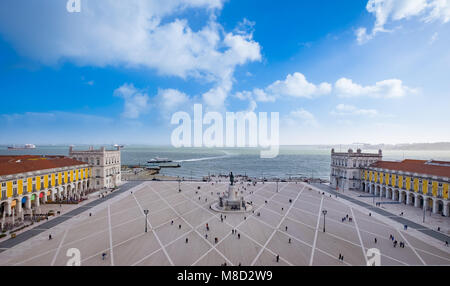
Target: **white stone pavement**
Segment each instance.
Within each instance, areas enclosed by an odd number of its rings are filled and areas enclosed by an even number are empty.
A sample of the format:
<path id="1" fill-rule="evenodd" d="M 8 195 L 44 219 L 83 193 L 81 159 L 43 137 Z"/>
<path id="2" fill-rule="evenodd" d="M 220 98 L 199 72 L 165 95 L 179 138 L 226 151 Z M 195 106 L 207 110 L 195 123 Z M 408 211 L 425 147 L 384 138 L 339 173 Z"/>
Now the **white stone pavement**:
<path id="1" fill-rule="evenodd" d="M 320 193 L 314 188 L 304 183 L 280 183 L 278 193 L 275 183 L 258 183 L 255 187 L 237 183 L 247 201 L 253 202 L 255 212 L 247 214 L 222 214 L 227 217 L 221 222 L 219 213 L 212 211 L 209 207 L 227 187 L 227 183 L 214 183 L 182 182 L 182 192 L 178 193 L 178 182 L 146 182 L 100 205 L 0 254 L 0 265 L 65 265 L 69 259 L 66 252 L 72 248 L 80 249 L 82 265 L 221 265 L 225 262 L 229 265 L 366 265 L 366 250 L 375 247 L 381 249 L 381 265 L 450 265 L 450 250 L 437 247 L 418 237 L 412 231 L 404 232 L 384 218 L 369 217 L 366 210 Z M 406 242 L 406 248 L 394 248 L 389 238 L 390 233 L 398 240 Z M 144 209 L 149 209 L 148 222 L 148 232 L 144 233 L 145 223 Z M 326 232 L 323 232 L 323 220 L 322 209 L 326 209 Z M 353 217 L 353 222 L 342 222 L 341 218 L 347 215 Z M 344 262 L 337 259 L 339 254 L 344 254 Z M 276 255 L 280 255 L 280 261 L 276 262 Z M 49 232 L 54 238 L 48 241 Z M 106 253 L 106 259 L 102 259 L 102 253 Z M 206 223 L 211 230 L 206 231 Z M 232 234 L 234 228 L 238 233 Z M 376 236 L 378 243 L 373 242 Z"/>

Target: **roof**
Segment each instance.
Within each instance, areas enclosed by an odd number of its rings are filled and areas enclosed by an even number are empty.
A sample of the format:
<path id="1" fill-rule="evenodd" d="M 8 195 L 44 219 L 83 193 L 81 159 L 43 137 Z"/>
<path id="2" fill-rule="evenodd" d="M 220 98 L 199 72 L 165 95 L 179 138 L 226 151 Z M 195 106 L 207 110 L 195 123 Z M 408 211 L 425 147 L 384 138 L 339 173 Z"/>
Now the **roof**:
<path id="1" fill-rule="evenodd" d="M 429 175 L 443 177 L 450 177 L 450 162 L 441 161 L 437 161 L 415 160 L 408 159 L 401 161 L 378 161 L 370 165 L 370 167 L 375 168 L 379 168 L 391 170 L 396 171 L 400 171 L 412 173 L 416 173 Z"/>
<path id="2" fill-rule="evenodd" d="M 0 156 L 0 176 L 10 175 L 23 173 L 41 170 L 45 170 L 66 167 L 77 166 L 82 165 L 86 165 L 87 163 L 66 157 L 62 156 L 51 156 L 29 155 L 24 155 L 20 156 Z"/>

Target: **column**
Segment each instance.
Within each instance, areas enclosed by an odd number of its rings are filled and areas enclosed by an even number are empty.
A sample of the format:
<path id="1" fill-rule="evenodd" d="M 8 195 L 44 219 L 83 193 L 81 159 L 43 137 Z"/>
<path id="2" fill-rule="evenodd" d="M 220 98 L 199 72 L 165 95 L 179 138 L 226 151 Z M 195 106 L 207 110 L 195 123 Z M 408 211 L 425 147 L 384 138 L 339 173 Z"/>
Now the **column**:
<path id="1" fill-rule="evenodd" d="M 47 192 L 49 190 L 45 191 L 44 196 L 44 203 L 46 203 L 48 199 Z"/>
<path id="2" fill-rule="evenodd" d="M 38 207 L 39 207 L 40 203 L 39 202 L 39 194 L 36 193 L 35 200 L 35 206 Z"/>
<path id="3" fill-rule="evenodd" d="M 434 198 L 432 198 L 433 202 L 433 211 L 432 209 L 433 214 L 437 214 L 438 210 L 438 200 Z"/>
<path id="4" fill-rule="evenodd" d="M 420 206 L 420 201 L 418 197 L 419 196 L 415 196 L 414 206 L 417 208 Z"/>
<path id="5" fill-rule="evenodd" d="M 22 197 L 19 197 L 17 200 L 17 206 L 16 204 L 17 210 L 17 215 L 19 215 L 22 211 Z"/>
<path id="6" fill-rule="evenodd" d="M 449 205 L 448 207 L 449 202 L 444 202 L 443 208 L 443 212 L 444 216 L 449 217 Z"/>
<path id="7" fill-rule="evenodd" d="M 411 197 L 409 193 L 410 192 L 406 192 L 405 196 L 406 194 L 406 203 L 407 205 L 411 205 Z"/>
<path id="8" fill-rule="evenodd" d="M 392 200 L 395 201 L 396 200 L 395 197 L 396 192 L 394 189 L 392 192 Z"/>
<path id="9" fill-rule="evenodd" d="M 11 216 L 12 212 L 11 207 L 11 201 L 8 201 L 7 204 L 6 210 L 6 214 L 9 216 Z"/>
<path id="10" fill-rule="evenodd" d="M 27 200 L 26 201 L 25 206 L 27 210 L 31 209 L 31 201 L 30 196 L 27 196 Z"/>
<path id="11" fill-rule="evenodd" d="M 51 193 L 51 199 L 54 203 L 55 199 L 55 191 L 52 190 Z"/>
<path id="12" fill-rule="evenodd" d="M 386 190 L 386 199 L 387 199 L 391 198 L 389 196 L 389 192 L 390 191 Z M 394 194 L 393 190 L 392 193 L 393 194 Z"/>

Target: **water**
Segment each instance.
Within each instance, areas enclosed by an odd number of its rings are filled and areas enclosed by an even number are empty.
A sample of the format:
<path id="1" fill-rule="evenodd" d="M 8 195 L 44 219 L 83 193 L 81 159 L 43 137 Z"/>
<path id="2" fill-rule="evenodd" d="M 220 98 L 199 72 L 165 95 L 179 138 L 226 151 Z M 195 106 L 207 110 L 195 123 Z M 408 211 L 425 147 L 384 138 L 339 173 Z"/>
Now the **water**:
<path id="1" fill-rule="evenodd" d="M 253 177 L 279 177 L 286 178 L 290 176 L 295 177 L 310 177 L 328 179 L 330 172 L 330 149 L 322 147 L 300 146 L 282 146 L 278 157 L 271 159 L 260 159 L 260 150 L 251 148 L 182 148 L 147 146 L 126 146 L 122 151 L 122 164 L 131 165 L 145 164 L 149 160 L 156 157 L 168 158 L 180 164 L 181 168 L 161 169 L 161 175 L 200 178 L 209 174 L 228 174 L 231 170 L 236 174 L 246 174 Z M 384 160 L 421 159 L 426 160 L 430 159 L 450 161 L 450 151 L 420 151 L 384 150 L 383 155 Z M 7 150 L 6 146 L 0 146 L 0 155 L 15 155 L 26 154 L 49 155 L 68 155 L 69 146 L 40 146 L 32 150 Z M 364 150 L 364 152 L 376 153 L 378 150 Z M 77 149 L 87 149 L 87 146 L 74 148 Z"/>

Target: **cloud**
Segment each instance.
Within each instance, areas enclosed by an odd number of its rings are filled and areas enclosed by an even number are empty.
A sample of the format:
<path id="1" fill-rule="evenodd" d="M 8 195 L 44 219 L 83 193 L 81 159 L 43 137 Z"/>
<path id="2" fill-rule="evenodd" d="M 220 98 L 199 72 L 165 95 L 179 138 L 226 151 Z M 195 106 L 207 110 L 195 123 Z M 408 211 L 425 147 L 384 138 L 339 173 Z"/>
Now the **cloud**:
<path id="1" fill-rule="evenodd" d="M 331 113 L 332 115 L 341 116 L 359 116 L 359 115 L 363 116 L 374 117 L 378 115 L 378 111 L 374 109 L 360 109 L 354 106 L 350 105 L 342 104 L 340 104 L 336 106 L 336 107 Z"/>
<path id="2" fill-rule="evenodd" d="M 335 90 L 336 94 L 340 97 L 361 97 L 363 96 L 381 98 L 397 98 L 406 96 L 408 94 L 417 92 L 416 90 L 403 85 L 402 81 L 397 79 L 390 79 L 377 82 L 375 85 L 369 86 L 363 86 L 355 83 L 350 79 L 346 78 L 342 78 L 335 82 Z"/>
<path id="3" fill-rule="evenodd" d="M 150 106 L 149 103 L 149 96 L 145 93 L 135 88 L 133 84 L 125 84 L 120 87 L 114 91 L 114 96 L 120 97 L 124 99 L 124 110 L 122 114 L 124 118 L 132 119 L 136 119 L 143 113 L 147 111 Z"/>
<path id="4" fill-rule="evenodd" d="M 165 112 L 169 112 L 174 111 L 186 105 L 190 100 L 190 98 L 184 93 L 178 90 L 174 89 L 160 89 L 157 94 L 156 99 L 158 106 Z"/>
<path id="5" fill-rule="evenodd" d="M 205 96 L 207 103 L 212 103 L 216 106 L 223 103 L 232 85 L 235 67 L 246 63 L 261 60 L 260 45 L 252 39 L 252 22 L 245 20 L 232 32 L 227 32 L 216 20 L 216 15 L 223 7 L 224 0 L 184 0 L 178 1 L 156 0 L 152 1 L 142 0 L 117 1 L 113 0 L 82 0 L 81 13 L 67 13 L 66 8 L 66 1 L 43 0 L 39 1 L 15 0 L 17 1 L 0 1 L 0 34 L 21 54 L 45 65 L 55 65 L 66 62 L 72 62 L 80 66 L 139 68 L 156 70 L 158 74 L 179 77 L 185 79 L 189 77 L 198 78 L 214 85 Z M 188 10 L 195 10 L 198 14 L 199 27 L 194 30 L 183 17 Z M 17 21 L 17 19 L 26 19 L 26 21 Z"/>
<path id="6" fill-rule="evenodd" d="M 376 18 L 374 26 L 370 33 L 368 33 L 366 28 L 358 28 L 355 32 L 358 44 L 362 44 L 372 39 L 378 32 L 386 32 L 390 31 L 384 27 L 389 23 L 394 22 L 415 17 L 420 17 L 420 21 L 427 23 L 434 21 L 441 21 L 442 23 L 446 23 L 450 21 L 450 0 L 369 0 L 366 6 L 366 10 L 370 13 L 374 14 Z"/>
<path id="7" fill-rule="evenodd" d="M 270 94 L 277 96 L 284 96 L 297 97 L 310 98 L 316 96 L 324 95 L 330 93 L 332 89 L 331 84 L 325 82 L 318 85 L 308 82 L 303 74 L 296 72 L 296 73 L 288 75 L 285 80 L 281 81 L 279 80 L 270 85 L 266 90 Z"/>
<path id="8" fill-rule="evenodd" d="M 299 126 L 308 127 L 318 127 L 319 125 L 314 115 L 310 112 L 302 108 L 296 110 L 294 110 L 290 112 L 288 116 L 285 117 L 285 123 L 290 126 L 294 126 L 299 127 Z"/>

